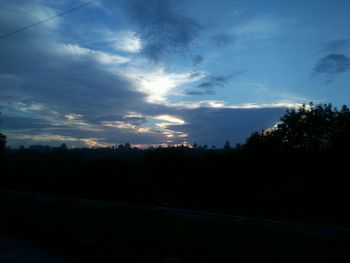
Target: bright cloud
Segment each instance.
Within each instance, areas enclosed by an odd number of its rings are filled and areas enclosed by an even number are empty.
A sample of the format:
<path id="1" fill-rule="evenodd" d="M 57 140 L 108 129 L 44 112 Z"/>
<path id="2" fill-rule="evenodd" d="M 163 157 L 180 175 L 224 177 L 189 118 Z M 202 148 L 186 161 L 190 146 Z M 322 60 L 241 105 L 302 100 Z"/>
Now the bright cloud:
<path id="1" fill-rule="evenodd" d="M 129 58 L 118 55 L 91 49 L 85 48 L 75 44 L 59 44 L 57 48 L 60 53 L 77 56 L 85 56 L 93 58 L 98 62 L 102 64 L 122 64 L 127 62 L 131 60 Z"/>
<path id="2" fill-rule="evenodd" d="M 81 143 L 82 144 L 87 147 L 105 147 L 110 145 L 100 142 L 101 138 L 78 138 L 70 136 L 66 136 L 54 134 L 35 134 L 35 135 L 16 133 L 12 133 L 8 134 L 8 140 L 15 140 L 13 141 L 28 143 L 26 142 L 37 143 L 53 143 L 51 142 L 60 143 L 65 143 L 65 142 L 69 143 L 73 145 L 75 143 L 79 144 L 76 146 L 81 146 Z"/>
<path id="3" fill-rule="evenodd" d="M 134 124 L 124 122 L 120 121 L 103 121 L 101 124 L 106 127 L 110 127 L 120 129 L 125 130 L 129 132 L 138 133 L 150 133 L 153 131 L 148 127 L 144 127 L 138 126 Z"/>
<path id="4" fill-rule="evenodd" d="M 209 108 L 226 109 L 254 109 L 275 108 L 296 108 L 301 107 L 302 103 L 295 101 L 283 101 L 267 103 L 256 103 L 256 102 L 237 104 L 231 104 L 224 101 L 208 100 L 204 101 L 190 101 L 175 103 L 169 103 L 168 105 L 172 107 L 177 107 L 189 109 Z"/>
<path id="5" fill-rule="evenodd" d="M 238 37 L 253 40 L 264 40 L 272 38 L 284 33 L 288 29 L 289 29 L 297 23 L 294 19 L 287 18 L 283 18 L 271 16 L 260 16 L 262 17 L 257 17 L 242 22 L 238 24 L 233 26 L 230 30 L 231 33 Z"/>
<path id="6" fill-rule="evenodd" d="M 133 118 L 139 119 L 144 118 L 144 115 L 139 113 L 130 112 L 130 113 L 125 114 L 123 117 L 124 119 Z"/>
<path id="7" fill-rule="evenodd" d="M 142 49 L 142 43 L 140 38 L 138 37 L 136 33 L 130 31 L 126 31 L 126 32 L 119 33 L 115 39 L 109 40 L 110 41 L 114 42 L 112 46 L 116 50 L 118 50 L 133 53 L 137 53 L 141 51 Z"/>
<path id="8" fill-rule="evenodd" d="M 165 103 L 169 95 L 173 95 L 176 88 L 180 88 L 185 85 L 188 85 L 197 81 L 204 77 L 201 73 L 195 76 L 194 77 L 192 72 L 173 73 L 169 73 L 165 71 L 163 67 L 161 67 L 153 71 L 143 72 L 137 69 L 130 69 L 130 73 L 126 72 L 127 75 L 132 78 L 137 80 L 138 86 L 138 90 L 143 92 L 147 94 L 147 101 L 151 103 Z"/>
<path id="9" fill-rule="evenodd" d="M 181 125 L 185 123 L 185 121 L 177 117 L 176 117 L 169 115 L 158 115 L 160 116 L 155 116 L 154 119 L 159 120 L 168 121 L 166 122 L 172 123 L 177 125 Z"/>
<path id="10" fill-rule="evenodd" d="M 65 117 L 69 120 L 74 120 L 78 119 L 82 117 L 82 115 L 78 114 L 70 113 L 72 114 L 66 114 Z"/>

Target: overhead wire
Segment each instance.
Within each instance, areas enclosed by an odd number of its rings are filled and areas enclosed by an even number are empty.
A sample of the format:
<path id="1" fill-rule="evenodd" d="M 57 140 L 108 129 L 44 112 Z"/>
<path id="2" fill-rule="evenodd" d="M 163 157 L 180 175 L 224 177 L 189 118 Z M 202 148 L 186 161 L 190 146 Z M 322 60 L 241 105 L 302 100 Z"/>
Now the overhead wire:
<path id="1" fill-rule="evenodd" d="M 1 36 L 0 35 L 0 40 L 1 40 L 8 37 L 18 33 L 37 26 L 41 24 L 45 23 L 49 21 L 57 18 L 68 14 L 85 7 L 98 1 L 100 0 L 94 0 L 88 2 L 72 8 L 63 12 L 57 14 L 53 16 L 49 17 L 45 19 L 29 25 L 23 27 L 11 32 L 5 34 Z"/>

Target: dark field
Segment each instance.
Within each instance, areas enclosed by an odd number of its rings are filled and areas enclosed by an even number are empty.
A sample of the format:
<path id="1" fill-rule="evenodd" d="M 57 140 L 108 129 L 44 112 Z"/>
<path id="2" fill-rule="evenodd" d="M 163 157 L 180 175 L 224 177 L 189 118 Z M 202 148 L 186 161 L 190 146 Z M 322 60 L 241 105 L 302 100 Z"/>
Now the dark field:
<path id="1" fill-rule="evenodd" d="M 130 206 L 123 204 L 115 204 L 108 202 L 97 202 L 14 193 L 1 192 L 1 201 L 2 215 L 0 220 L 1 226 L 0 231 L 3 236 L 9 236 L 18 240 L 27 240 L 35 247 L 39 247 L 45 251 L 46 262 L 50 262 L 50 256 L 63 262 L 233 262 L 237 260 L 241 262 L 271 261 L 282 262 L 320 261 L 325 262 L 348 262 L 350 255 L 350 231 L 328 228 L 275 223 L 271 224 L 258 220 L 254 222 L 234 219 L 230 217 L 186 214 L 182 211 L 169 211 L 153 207 L 137 206 Z M 32 253 L 27 258 L 12 262 L 31 262 Z"/>

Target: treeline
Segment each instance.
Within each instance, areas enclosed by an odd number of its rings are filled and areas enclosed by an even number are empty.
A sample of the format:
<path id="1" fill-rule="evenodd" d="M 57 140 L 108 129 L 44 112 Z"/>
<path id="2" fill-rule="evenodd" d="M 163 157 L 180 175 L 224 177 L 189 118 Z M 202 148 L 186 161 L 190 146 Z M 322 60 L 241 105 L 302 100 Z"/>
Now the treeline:
<path id="1" fill-rule="evenodd" d="M 275 127 L 252 134 L 245 143 L 232 148 L 227 141 L 223 149 L 216 149 L 200 146 L 157 147 L 144 150 L 133 148 L 128 144 L 119 147 L 92 149 L 69 149 L 64 145 L 55 148 L 38 146 L 19 149 L 8 149 L 1 167 L 0 186 L 4 187 L 35 191 L 137 203 L 176 207 L 298 221 L 342 225 L 349 225 L 350 219 L 347 207 L 350 200 L 350 188 L 348 170 L 348 155 L 350 143 L 350 110 L 344 106 L 339 110 L 329 105 L 318 105 L 308 104 L 294 110 L 287 111 Z"/>

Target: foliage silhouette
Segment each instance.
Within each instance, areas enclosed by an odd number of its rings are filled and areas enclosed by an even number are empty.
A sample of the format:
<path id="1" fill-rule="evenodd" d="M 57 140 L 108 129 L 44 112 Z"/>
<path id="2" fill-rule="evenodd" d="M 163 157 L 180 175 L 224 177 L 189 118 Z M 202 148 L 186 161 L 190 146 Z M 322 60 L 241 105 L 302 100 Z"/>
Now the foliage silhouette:
<path id="1" fill-rule="evenodd" d="M 6 136 L 0 132 L 0 161 L 3 158 L 6 144 Z M 1 118 L 0 120 L 0 125 L 1 123 Z"/>
<path id="2" fill-rule="evenodd" d="M 226 141 L 223 148 L 225 152 L 226 151 L 230 151 L 231 149 L 230 142 L 228 141 Z"/>
<path id="3" fill-rule="evenodd" d="M 299 109 L 288 110 L 286 114 L 281 118 L 281 122 L 275 127 L 260 132 L 256 132 L 249 137 L 244 147 L 249 150 L 274 150 L 285 151 L 297 149 L 307 151 L 312 151 L 316 152 L 330 150 L 340 150 L 349 148 L 350 144 L 350 110 L 344 105 L 340 110 L 333 108 L 331 104 L 315 105 L 311 103 L 308 105 L 303 104 Z"/>

